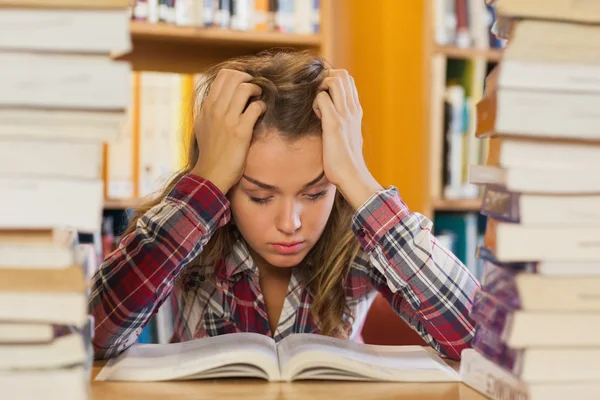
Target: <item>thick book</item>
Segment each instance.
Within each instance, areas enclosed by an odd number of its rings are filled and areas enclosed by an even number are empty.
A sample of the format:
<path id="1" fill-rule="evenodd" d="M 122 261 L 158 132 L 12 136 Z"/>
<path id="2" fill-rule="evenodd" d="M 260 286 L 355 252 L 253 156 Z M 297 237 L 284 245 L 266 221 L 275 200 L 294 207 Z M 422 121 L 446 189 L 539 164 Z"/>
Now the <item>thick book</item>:
<path id="1" fill-rule="evenodd" d="M 504 343 L 500 335 L 493 331 L 484 327 L 477 327 L 471 346 L 487 358 L 526 382 L 571 382 L 600 380 L 600 370 L 597 366 L 597 360 L 600 355 L 600 349 L 593 347 L 532 347 L 521 349 L 514 349 Z M 550 364 L 548 360 L 554 361 Z"/>
<path id="2" fill-rule="evenodd" d="M 78 235 L 76 231 L 71 229 L 47 229 L 45 230 L 0 230 L 0 271 L 5 268 L 20 269 L 62 269 L 70 267 L 78 261 L 75 250 L 78 245 Z"/>
<path id="3" fill-rule="evenodd" d="M 580 276 L 543 276 L 535 273 L 519 272 L 503 267 L 488 260 L 484 262 L 483 274 L 481 280 L 483 290 L 515 309 L 552 312 L 573 311 L 581 311 L 600 312 L 600 277 Z M 560 292 L 560 296 L 555 295 Z"/>
<path id="4" fill-rule="evenodd" d="M 492 251 L 497 259 L 503 262 L 546 261 L 600 262 L 600 229 L 593 227 L 553 227 L 527 226 L 519 224 L 502 222 L 488 217 L 485 229 L 484 245 Z"/>
<path id="5" fill-rule="evenodd" d="M 85 363 L 87 358 L 84 337 L 79 333 L 74 333 L 56 338 L 47 343 L 7 344 L 0 344 L 0 370 L 6 370 L 56 368 L 66 367 Z"/>
<path id="6" fill-rule="evenodd" d="M 27 9 L 18 8 L 10 9 L 0 9 L 0 25 L 3 29 L 3 33 L 0 37 L 0 49 L 11 51 L 43 51 L 89 53 L 128 53 L 131 49 L 131 43 L 129 27 L 129 15 L 125 9 L 100 11 L 94 10 Z"/>
<path id="7" fill-rule="evenodd" d="M 128 107 L 130 102 L 130 83 L 131 67 L 128 62 L 114 61 L 109 56 L 97 55 L 64 54 L 46 53 L 8 53 L 0 53 L 0 107 L 33 107 L 59 109 L 123 111 Z"/>
<path id="8" fill-rule="evenodd" d="M 545 276 L 554 276 L 558 277 L 565 276 L 593 277 L 600 276 L 600 268 L 598 268 L 598 262 L 590 261 L 576 261 L 562 260 L 540 261 L 525 261 L 505 262 L 499 261 L 490 249 L 482 245 L 478 247 L 476 256 L 484 262 L 489 261 L 494 264 L 511 270 L 517 272 L 521 271 L 524 272 L 533 273 Z M 494 221 L 491 217 L 488 221 Z"/>
<path id="9" fill-rule="evenodd" d="M 0 370 L 0 386 L 2 389 L 2 396 L 8 399 L 33 399 L 56 400 L 90 400 L 89 387 L 89 372 L 82 365 L 78 365 L 67 368 L 45 369 L 9 370 Z"/>
<path id="10" fill-rule="evenodd" d="M 600 226 L 600 210 L 598 206 L 600 202 L 600 195 L 548 195 L 528 194 L 510 191 L 500 186 L 486 185 L 480 210 L 482 214 L 500 221 L 517 223 L 533 226 L 546 226 L 581 227 L 585 226 L 594 227 Z"/>
<path id="11" fill-rule="evenodd" d="M 470 315 L 478 327 L 483 326 L 500 335 L 503 342 L 516 349 L 531 347 L 563 347 L 600 346 L 600 337 L 596 334 L 600 327 L 600 314 L 583 311 L 562 311 L 558 312 L 534 311 L 515 309 L 510 305 L 482 290 L 478 290 L 475 295 Z"/>
<path id="12" fill-rule="evenodd" d="M 480 136 L 492 136 L 497 133 L 507 135 L 530 137 L 596 140 L 600 139 L 600 134 L 597 128 L 600 118 L 596 106 L 600 100 L 600 93 L 596 92 L 544 91 L 531 88 L 525 89 L 499 87 L 495 90 L 488 92 L 476 107 L 478 120 L 476 134 Z M 587 80 L 595 79 L 588 75 Z"/>
<path id="13" fill-rule="evenodd" d="M 69 140 L 101 142 L 115 140 L 119 135 L 120 131 L 126 122 L 126 115 L 125 110 L 112 111 L 100 110 L 77 110 L 13 107 L 0 107 L 0 138 L 34 138 L 42 140 Z"/>
<path id="14" fill-rule="evenodd" d="M 92 233 L 100 230 L 103 204 L 103 180 L 95 180 L 19 177 L 0 177 L 0 229 L 51 229 L 57 226 L 72 228 L 82 232 Z"/>
<path id="15" fill-rule="evenodd" d="M 323 380 L 375 381 L 437 382 L 452 382 L 458 380 L 458 374 L 437 355 L 420 346 L 382 346 L 358 344 L 350 341 L 312 334 L 294 334 L 277 343 L 267 336 L 254 333 L 236 333 L 179 343 L 161 344 L 136 344 L 116 358 L 109 360 L 95 379 L 100 380 L 149 381 L 185 380 L 234 377 L 260 378 L 270 381 L 290 381 L 306 379 Z"/>
<path id="16" fill-rule="evenodd" d="M 65 178 L 102 179 L 102 157 L 103 151 L 101 142 L 42 139 L 36 139 L 29 137 L 0 137 L 0 175 L 22 177 L 58 177 Z"/>
<path id="17" fill-rule="evenodd" d="M 555 382 L 543 383 L 525 383 L 517 377 L 488 359 L 473 349 L 464 349 L 461 355 L 460 376 L 460 381 L 491 399 L 496 400 L 514 399 L 519 400 L 561 400 L 568 399 L 591 400 L 600 398 L 600 383 L 594 381 L 559 383 Z"/>
<path id="18" fill-rule="evenodd" d="M 489 141 L 488 158 L 485 164 L 510 168 L 526 168 L 533 169 L 566 170 L 577 172 L 584 170 L 600 168 L 600 161 L 597 156 L 600 152 L 600 146 L 595 142 L 577 140 L 532 138 L 509 136 L 493 131 L 489 132 L 481 131 L 486 136 L 488 132 L 492 136 Z"/>
<path id="19" fill-rule="evenodd" d="M 44 8 L 75 9 L 96 9 L 101 10 L 119 8 L 125 9 L 134 5 L 135 0 L 3 0 L 1 4 L 2 7 L 21 7 Z"/>
<path id="20" fill-rule="evenodd" d="M 554 0 L 550 1 L 544 0 L 502 0 L 497 2 L 497 9 L 498 15 L 534 19 L 549 19 L 593 23 L 600 23 L 600 3 L 596 0 Z"/>
<path id="21" fill-rule="evenodd" d="M 525 62 L 548 63 L 575 63 L 581 65 L 600 65 L 600 26 L 592 24 L 566 23 L 562 21 L 542 20 L 529 20 L 517 20 L 512 24 L 510 45 L 503 52 L 503 62 L 510 60 Z M 571 83 L 578 83 L 571 79 Z"/>

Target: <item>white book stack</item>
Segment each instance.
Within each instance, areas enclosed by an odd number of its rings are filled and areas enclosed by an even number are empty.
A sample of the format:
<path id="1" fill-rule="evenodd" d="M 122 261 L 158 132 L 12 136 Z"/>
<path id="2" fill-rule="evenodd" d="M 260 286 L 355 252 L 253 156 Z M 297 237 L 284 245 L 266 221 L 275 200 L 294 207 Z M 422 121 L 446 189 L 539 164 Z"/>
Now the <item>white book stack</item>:
<path id="1" fill-rule="evenodd" d="M 78 233 L 95 233 L 100 231 L 103 204 L 102 145 L 118 137 L 130 101 L 129 88 L 131 69 L 129 63 L 112 60 L 111 54 L 121 54 L 131 51 L 128 8 L 133 2 L 129 0 L 6 0 L 0 6 L 0 384 L 3 399 L 89 399 L 90 368 L 93 357 L 92 345 L 93 320 L 89 317 L 87 308 L 88 282 L 94 266 L 89 246 L 78 244 Z"/>
<path id="2" fill-rule="evenodd" d="M 600 180 L 598 172 L 600 161 L 600 1 L 542 0 L 496 0 L 496 6 L 501 22 L 498 27 L 509 39 L 501 62 L 488 77 L 485 97 L 477 106 L 477 136 L 491 137 L 486 165 L 471 166 L 470 182 L 486 187 L 481 212 L 488 217 L 484 245 L 479 250 L 479 256 L 484 262 L 482 285 L 474 300 L 471 315 L 477 326 L 472 348 L 464 352 L 461 367 L 461 380 L 492 399 L 600 399 L 600 368 L 596 365 L 600 351 Z"/>

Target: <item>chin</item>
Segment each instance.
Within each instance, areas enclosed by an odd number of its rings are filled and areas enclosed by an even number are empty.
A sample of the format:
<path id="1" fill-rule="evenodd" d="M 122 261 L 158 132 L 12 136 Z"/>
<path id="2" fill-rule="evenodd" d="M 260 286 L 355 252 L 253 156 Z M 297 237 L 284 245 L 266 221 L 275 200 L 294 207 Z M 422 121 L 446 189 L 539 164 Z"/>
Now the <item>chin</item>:
<path id="1" fill-rule="evenodd" d="M 275 267 L 282 268 L 290 268 L 300 264 L 306 255 L 304 252 L 298 254 L 290 255 L 270 254 L 268 258 L 264 258 L 268 263 Z"/>

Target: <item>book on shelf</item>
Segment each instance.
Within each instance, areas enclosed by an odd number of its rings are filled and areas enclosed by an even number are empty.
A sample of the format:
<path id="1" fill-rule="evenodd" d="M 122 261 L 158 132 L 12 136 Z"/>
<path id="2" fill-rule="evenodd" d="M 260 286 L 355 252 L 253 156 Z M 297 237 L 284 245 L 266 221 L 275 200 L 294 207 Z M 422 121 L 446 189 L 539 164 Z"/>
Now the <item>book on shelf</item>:
<path id="1" fill-rule="evenodd" d="M 209 28 L 210 27 L 243 31 L 256 31 L 260 32 L 273 31 L 285 33 L 310 34 L 319 32 L 320 18 L 320 0 L 176 0 L 138 0 L 132 10 L 131 15 L 134 20 L 152 23 L 163 23 L 181 26 L 188 26 Z"/>
<path id="2" fill-rule="evenodd" d="M 505 41 L 490 32 L 490 29 L 495 18 L 495 9 L 478 0 L 436 0 L 432 2 L 433 6 L 433 33 L 435 43 L 441 46 L 455 46 L 461 48 L 475 48 L 479 49 L 500 48 L 504 46 Z"/>
<path id="3" fill-rule="evenodd" d="M 164 345 L 154 344 L 146 345 L 136 344 L 116 358 L 109 360 L 97 376 L 96 380 L 117 380 L 150 381 L 205 379 L 232 377 L 251 377 L 274 381 L 291 381 L 305 379 L 324 380 L 378 381 L 435 382 L 448 382 L 457 381 L 457 373 L 438 356 L 420 346 L 380 346 L 359 344 L 345 340 L 310 334 L 292 334 L 276 344 L 270 337 L 254 333 L 234 333 L 214 337 Z"/>
<path id="4" fill-rule="evenodd" d="M 488 359 L 473 349 L 464 349 L 461 355 L 462 359 L 460 369 L 460 378 L 462 382 L 480 392 L 490 399 L 497 400 L 513 399 L 522 400 L 562 400 L 566 398 L 573 398 L 585 400 L 592 400 L 600 397 L 600 383 L 592 380 L 582 382 L 578 381 L 564 382 L 538 382 L 526 383 L 513 374 Z"/>

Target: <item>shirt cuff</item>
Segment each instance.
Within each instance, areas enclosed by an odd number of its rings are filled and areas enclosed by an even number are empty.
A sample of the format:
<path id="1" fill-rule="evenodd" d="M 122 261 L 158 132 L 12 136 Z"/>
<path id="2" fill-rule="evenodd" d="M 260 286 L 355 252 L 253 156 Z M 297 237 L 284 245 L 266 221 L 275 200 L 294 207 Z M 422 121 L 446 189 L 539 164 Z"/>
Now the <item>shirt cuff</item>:
<path id="1" fill-rule="evenodd" d="M 379 191 L 374 194 L 357 210 L 352 219 L 352 228 L 365 252 L 369 253 L 389 230 L 399 223 L 405 217 L 412 213 L 400 197 L 396 187 L 392 186 L 387 189 Z"/>
<path id="2" fill-rule="evenodd" d="M 207 227 L 216 229 L 227 224 L 231 218 L 229 201 L 225 195 L 210 181 L 192 174 L 186 174 L 180 179 L 168 194 L 166 200 L 185 205 L 191 208 L 206 225 Z"/>

